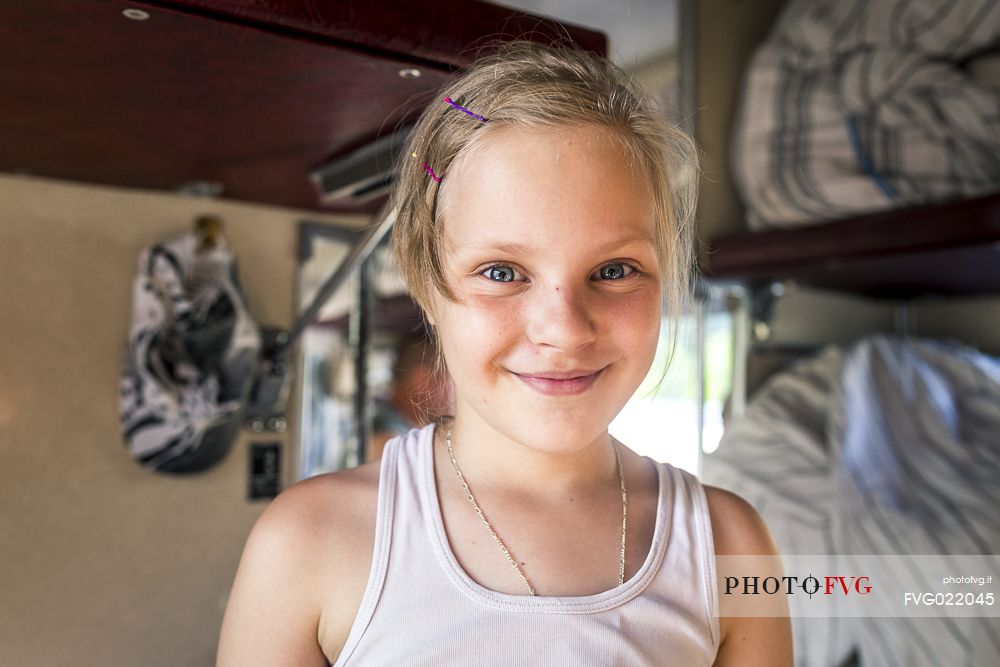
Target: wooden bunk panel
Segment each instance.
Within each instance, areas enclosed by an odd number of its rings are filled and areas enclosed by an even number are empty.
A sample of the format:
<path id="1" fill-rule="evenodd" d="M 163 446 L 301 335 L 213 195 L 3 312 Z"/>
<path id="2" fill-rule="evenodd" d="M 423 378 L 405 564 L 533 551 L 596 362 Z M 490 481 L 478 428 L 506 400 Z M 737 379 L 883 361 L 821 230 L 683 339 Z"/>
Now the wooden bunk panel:
<path id="1" fill-rule="evenodd" d="M 1000 294 L 1000 194 L 984 197 L 904 210 L 897 210 L 800 229 L 735 234 L 710 242 L 704 274 L 710 278 L 762 281 L 791 279 L 806 285 L 884 298 L 902 298 L 938 294 Z"/>
<path id="2" fill-rule="evenodd" d="M 317 211 L 374 212 L 385 198 L 364 203 L 322 206 L 309 174 L 315 169 L 410 122 L 452 72 L 470 63 L 485 38 L 521 35 L 544 42 L 568 36 L 584 47 L 603 53 L 607 42 L 602 33 L 560 24 L 476 0 L 310 1 L 185 0 L 170 2 L 98 0 L 6 0 L 0 4 L 0 38 L 5 56 L 0 66 L 0 171 L 108 185 L 172 190 L 192 180 L 221 183 L 226 198 Z M 419 68 L 418 78 L 401 78 L 400 70 Z"/>
<path id="3" fill-rule="evenodd" d="M 326 2 L 311 0 L 260 0 L 250 3 L 231 0 L 170 0 L 164 3 L 153 0 L 150 4 L 183 7 L 232 20 L 259 25 L 269 30 L 284 28 L 300 34 L 341 41 L 352 46 L 382 53 L 403 54 L 414 63 L 420 60 L 437 67 L 444 65 L 462 68 L 472 61 L 476 46 L 494 38 L 507 40 L 522 37 L 545 41 L 559 37 L 572 39 L 579 48 L 605 55 L 607 46 L 605 34 L 589 29 L 518 12 L 512 9 L 476 0 L 338 0 Z"/>

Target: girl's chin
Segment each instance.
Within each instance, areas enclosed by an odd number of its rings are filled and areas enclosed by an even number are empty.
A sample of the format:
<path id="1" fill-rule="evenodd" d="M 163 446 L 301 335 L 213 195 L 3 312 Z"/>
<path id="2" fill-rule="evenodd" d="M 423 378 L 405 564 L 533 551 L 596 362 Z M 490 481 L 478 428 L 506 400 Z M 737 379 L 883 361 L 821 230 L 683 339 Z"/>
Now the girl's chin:
<path id="1" fill-rule="evenodd" d="M 545 450 L 564 449 L 578 449 L 581 442 L 592 440 L 607 430 L 611 417 L 605 420 L 600 410 L 594 408 L 579 410 L 547 410 L 538 406 L 529 407 L 514 405 L 499 418 L 508 436 L 513 439 Z"/>

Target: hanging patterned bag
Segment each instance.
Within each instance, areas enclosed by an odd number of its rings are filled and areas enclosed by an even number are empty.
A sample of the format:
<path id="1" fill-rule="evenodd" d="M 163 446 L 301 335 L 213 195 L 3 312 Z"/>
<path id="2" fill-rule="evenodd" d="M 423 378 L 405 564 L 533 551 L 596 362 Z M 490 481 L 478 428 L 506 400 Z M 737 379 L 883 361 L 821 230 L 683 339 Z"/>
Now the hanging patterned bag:
<path id="1" fill-rule="evenodd" d="M 189 473 L 203 470 L 223 460 L 240 430 L 243 410 L 258 372 L 262 333 L 250 315 L 238 276 L 237 265 L 221 232 L 221 222 L 213 216 L 202 216 L 195 231 L 141 251 L 134 283 L 131 327 L 120 382 L 120 415 L 123 440 L 133 457 L 146 468 L 164 473 Z"/>

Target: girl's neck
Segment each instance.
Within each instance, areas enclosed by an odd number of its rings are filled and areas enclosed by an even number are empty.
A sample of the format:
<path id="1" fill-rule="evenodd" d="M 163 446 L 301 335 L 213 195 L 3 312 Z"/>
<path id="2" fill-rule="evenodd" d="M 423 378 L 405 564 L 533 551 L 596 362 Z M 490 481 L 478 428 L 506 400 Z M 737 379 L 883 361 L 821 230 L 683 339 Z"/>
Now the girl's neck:
<path id="1" fill-rule="evenodd" d="M 576 443 L 547 443 L 553 447 L 559 446 L 562 451 L 542 451 L 543 443 L 524 444 L 508 437 L 492 428 L 470 410 L 464 411 L 458 409 L 454 418 L 443 417 L 434 431 L 447 458 L 447 436 L 450 428 L 453 454 L 468 484 L 498 494 L 509 495 L 524 501 L 536 500 L 543 503 L 581 497 L 591 497 L 612 487 L 619 488 L 618 473 L 612 439 L 606 429 L 590 442 L 580 446 Z M 618 455 L 624 455 L 620 446 Z M 446 457 L 447 467 L 452 467 Z"/>

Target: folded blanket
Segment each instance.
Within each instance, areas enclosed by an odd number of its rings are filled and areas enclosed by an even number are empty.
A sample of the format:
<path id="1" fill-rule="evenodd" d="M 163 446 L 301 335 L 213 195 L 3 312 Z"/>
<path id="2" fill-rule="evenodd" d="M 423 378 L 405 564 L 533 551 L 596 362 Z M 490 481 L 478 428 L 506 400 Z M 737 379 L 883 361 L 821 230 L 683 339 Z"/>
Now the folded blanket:
<path id="1" fill-rule="evenodd" d="M 1000 3 L 991 0 L 790 0 L 768 38 L 755 54 L 746 73 L 740 106 L 734 124 L 731 163 L 735 183 L 747 207 L 748 225 L 754 229 L 799 226 L 881 210 L 983 194 L 1000 189 Z"/>

